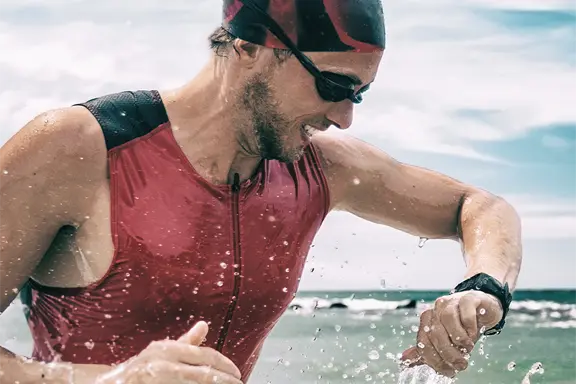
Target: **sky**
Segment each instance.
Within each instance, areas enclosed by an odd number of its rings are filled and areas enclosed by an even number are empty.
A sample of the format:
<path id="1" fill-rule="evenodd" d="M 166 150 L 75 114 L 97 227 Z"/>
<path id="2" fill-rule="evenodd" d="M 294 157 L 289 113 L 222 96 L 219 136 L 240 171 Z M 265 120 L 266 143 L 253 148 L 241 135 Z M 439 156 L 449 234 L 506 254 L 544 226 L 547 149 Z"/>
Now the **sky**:
<path id="1" fill-rule="evenodd" d="M 404 162 L 430 168 L 502 196 L 514 205 L 522 217 L 524 257 L 518 288 L 576 288 L 576 73 L 576 10 L 573 0 L 384 0 L 388 45 L 376 80 L 361 105 L 356 107 L 354 123 L 347 133 L 367 141 Z M 122 90 L 175 88 L 192 79 L 209 58 L 207 35 L 220 24 L 220 1 L 208 0 L 127 0 L 121 1 L 52 0 L 2 0 L 0 7 L 0 144 L 4 142 L 28 121 L 46 109 L 61 107 Z M 330 214 L 315 241 L 300 286 L 301 290 L 420 289 L 449 289 L 461 280 L 466 270 L 459 244 L 445 240 L 429 241 L 419 249 L 419 238 L 339 212 Z"/>

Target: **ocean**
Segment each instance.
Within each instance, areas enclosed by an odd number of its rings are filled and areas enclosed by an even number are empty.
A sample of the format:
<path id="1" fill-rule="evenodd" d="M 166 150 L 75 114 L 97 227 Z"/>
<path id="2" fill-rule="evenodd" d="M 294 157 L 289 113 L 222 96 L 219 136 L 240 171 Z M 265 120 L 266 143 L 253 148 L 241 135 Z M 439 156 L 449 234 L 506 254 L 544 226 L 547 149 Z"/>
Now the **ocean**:
<path id="1" fill-rule="evenodd" d="M 487 338 L 476 345 L 467 370 L 460 373 L 455 381 L 450 381 L 432 374 L 423 367 L 415 371 L 398 372 L 397 355 L 414 343 L 418 324 L 418 315 L 426 305 L 445 292 L 405 291 L 381 291 L 372 292 L 300 292 L 268 338 L 249 384 L 304 384 L 377 383 L 400 384 L 443 384 L 451 382 L 471 384 L 576 384 L 576 290 L 550 290 L 516 291 L 505 329 L 500 335 Z M 31 339 L 19 305 L 16 301 L 0 318 L 0 343 L 14 352 L 29 355 L 31 348 Z M 416 300 L 416 308 L 411 308 Z"/>

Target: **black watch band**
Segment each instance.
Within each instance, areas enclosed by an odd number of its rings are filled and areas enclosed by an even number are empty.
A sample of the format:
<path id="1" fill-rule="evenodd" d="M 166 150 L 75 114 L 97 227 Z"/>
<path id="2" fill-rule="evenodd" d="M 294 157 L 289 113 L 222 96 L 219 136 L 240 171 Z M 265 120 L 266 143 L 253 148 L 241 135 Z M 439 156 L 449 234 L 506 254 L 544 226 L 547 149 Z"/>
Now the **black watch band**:
<path id="1" fill-rule="evenodd" d="M 453 293 L 471 290 L 481 291 L 495 296 L 500 302 L 503 309 L 503 315 L 501 321 L 494 327 L 484 332 L 483 335 L 494 335 L 499 334 L 504 326 L 506 317 L 512 300 L 512 295 L 509 290 L 507 282 L 503 287 L 498 281 L 488 274 L 483 273 L 479 273 L 463 281 L 452 290 Z"/>

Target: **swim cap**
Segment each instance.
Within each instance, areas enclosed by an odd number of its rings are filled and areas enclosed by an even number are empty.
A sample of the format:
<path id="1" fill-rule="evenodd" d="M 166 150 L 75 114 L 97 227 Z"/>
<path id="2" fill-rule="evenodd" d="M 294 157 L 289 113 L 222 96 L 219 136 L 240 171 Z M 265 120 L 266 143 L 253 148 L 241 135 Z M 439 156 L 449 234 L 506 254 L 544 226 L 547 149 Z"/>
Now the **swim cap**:
<path id="1" fill-rule="evenodd" d="M 385 29 L 383 11 L 380 0 L 224 0 L 223 13 L 223 28 L 233 35 L 246 41 L 271 48 L 287 49 L 287 47 L 263 25 L 262 20 L 263 16 L 244 3 L 251 3 L 257 6 L 277 23 L 300 51 L 317 52 L 372 52 L 385 49 Z"/>

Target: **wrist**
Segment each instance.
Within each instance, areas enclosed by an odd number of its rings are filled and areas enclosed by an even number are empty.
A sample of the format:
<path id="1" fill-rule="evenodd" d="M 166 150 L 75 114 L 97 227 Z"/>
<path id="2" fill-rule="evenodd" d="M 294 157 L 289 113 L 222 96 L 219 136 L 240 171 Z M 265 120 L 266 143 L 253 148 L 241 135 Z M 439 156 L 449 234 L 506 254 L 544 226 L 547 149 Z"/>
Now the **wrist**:
<path id="1" fill-rule="evenodd" d="M 111 366 L 91 364 L 75 364 L 67 362 L 50 362 L 52 363 L 39 362 L 24 358 L 18 363 L 24 365 L 22 370 L 26 376 L 26 381 L 20 381 L 21 384 L 35 383 L 52 384 L 94 384 L 99 375 L 103 374 L 111 370 Z"/>
<path id="2" fill-rule="evenodd" d="M 512 298 L 512 294 L 511 294 L 507 283 L 503 285 L 495 278 L 485 273 L 479 273 L 463 281 L 452 290 L 452 293 L 472 290 L 484 292 L 497 301 L 502 311 L 502 316 L 499 322 L 493 327 L 484 332 L 485 335 L 492 335 L 500 333 L 505 323 L 505 319 L 507 315 Z"/>
<path id="3" fill-rule="evenodd" d="M 16 361 L 20 373 L 18 382 L 22 384 L 44 383 L 45 384 L 64 384 L 75 383 L 74 378 L 74 370 L 72 364 L 68 363 L 57 363 L 53 362 L 49 363 L 35 361 L 31 359 L 23 357 L 18 357 Z"/>

